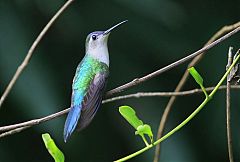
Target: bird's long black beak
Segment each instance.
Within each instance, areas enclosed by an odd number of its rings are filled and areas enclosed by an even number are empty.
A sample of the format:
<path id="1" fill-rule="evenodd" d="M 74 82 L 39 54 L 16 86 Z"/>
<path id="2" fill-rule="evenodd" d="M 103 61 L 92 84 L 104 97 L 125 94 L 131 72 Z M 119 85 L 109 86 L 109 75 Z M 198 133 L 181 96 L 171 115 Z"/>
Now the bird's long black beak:
<path id="1" fill-rule="evenodd" d="M 127 22 L 129 20 L 125 20 L 117 24 L 105 31 L 104 31 L 103 35 L 107 35 L 108 34 L 114 29 Z"/>

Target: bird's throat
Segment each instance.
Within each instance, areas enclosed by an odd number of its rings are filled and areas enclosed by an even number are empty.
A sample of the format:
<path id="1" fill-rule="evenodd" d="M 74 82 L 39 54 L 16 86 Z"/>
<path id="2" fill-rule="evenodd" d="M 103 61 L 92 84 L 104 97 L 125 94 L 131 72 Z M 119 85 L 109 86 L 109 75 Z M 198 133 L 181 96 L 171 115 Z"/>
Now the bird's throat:
<path id="1" fill-rule="evenodd" d="M 86 54 L 91 57 L 103 63 L 105 63 L 108 67 L 109 65 L 109 57 L 108 48 L 106 47 L 100 47 L 102 48 L 90 49 L 88 50 Z"/>

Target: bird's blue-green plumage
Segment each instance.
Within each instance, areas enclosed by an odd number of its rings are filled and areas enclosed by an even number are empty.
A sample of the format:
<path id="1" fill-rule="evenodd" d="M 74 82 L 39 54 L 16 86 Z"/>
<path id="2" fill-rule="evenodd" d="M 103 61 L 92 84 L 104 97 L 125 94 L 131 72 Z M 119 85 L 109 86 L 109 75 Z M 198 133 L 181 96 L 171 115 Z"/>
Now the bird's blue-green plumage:
<path id="1" fill-rule="evenodd" d="M 86 55 L 78 66 L 76 72 L 73 82 L 72 89 L 72 93 L 71 108 L 66 120 L 64 130 L 64 138 L 65 142 L 72 133 L 78 124 L 78 129 L 80 130 L 86 127 L 90 123 L 94 116 L 101 103 L 104 89 L 109 72 L 108 67 L 105 63 L 99 61 L 99 60 L 95 59 L 88 55 Z"/>

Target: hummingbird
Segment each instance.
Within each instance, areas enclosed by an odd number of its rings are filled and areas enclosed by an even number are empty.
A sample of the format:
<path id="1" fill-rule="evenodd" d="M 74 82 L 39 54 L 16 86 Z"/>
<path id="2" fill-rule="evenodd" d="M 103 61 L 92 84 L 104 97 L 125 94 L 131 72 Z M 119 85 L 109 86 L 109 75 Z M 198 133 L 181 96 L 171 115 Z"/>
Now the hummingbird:
<path id="1" fill-rule="evenodd" d="M 109 35 L 110 35 L 111 31 L 115 29 L 126 22 L 128 21 L 126 20 L 113 26 L 107 30 L 103 31 L 96 31 L 89 34 L 86 39 L 85 47 L 86 52 L 84 57 L 77 67 L 75 75 L 73 80 L 72 89 L 71 106 L 65 122 L 64 129 L 64 141 L 66 142 L 77 126 L 79 131 L 83 129 L 88 126 L 93 119 L 97 111 L 101 104 L 105 87 L 106 87 L 106 83 L 109 73 L 109 55 L 108 48 L 107 44 Z"/>

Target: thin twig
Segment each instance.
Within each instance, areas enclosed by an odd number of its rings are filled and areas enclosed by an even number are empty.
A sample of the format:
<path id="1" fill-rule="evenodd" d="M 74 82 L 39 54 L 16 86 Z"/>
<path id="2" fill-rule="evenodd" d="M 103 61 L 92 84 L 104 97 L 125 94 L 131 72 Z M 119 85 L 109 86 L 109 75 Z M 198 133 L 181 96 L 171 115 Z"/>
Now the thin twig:
<path id="1" fill-rule="evenodd" d="M 25 122 L 20 123 L 7 126 L 0 127 L 0 132 L 3 132 L 15 129 L 22 127 L 31 126 L 39 124 L 43 122 L 45 122 L 55 118 L 63 115 L 67 113 L 70 109 L 71 108 L 68 108 L 66 109 L 53 114 L 46 116 L 42 118 L 30 120 Z"/>
<path id="2" fill-rule="evenodd" d="M 230 112 L 231 114 L 230 107 L 230 83 L 227 81 L 226 99 L 226 114 L 227 134 L 228 148 L 229 160 L 230 162 L 234 162 L 233 157 L 232 142 L 231 127 L 231 117 Z"/>
<path id="3" fill-rule="evenodd" d="M 164 128 L 169 114 L 174 103 L 176 99 L 176 96 L 172 96 L 169 101 L 164 111 L 161 119 L 159 125 L 157 136 L 157 138 L 161 138 L 163 134 Z M 204 55 L 204 51 L 203 53 L 194 58 L 188 65 L 188 67 L 185 71 L 175 90 L 175 92 L 179 92 L 185 84 L 186 81 L 189 75 L 188 68 L 194 66 L 201 60 Z M 227 32 L 231 31 L 240 27 L 240 22 L 227 26 L 225 26 L 218 31 L 218 32 L 213 35 L 205 45 L 206 46 L 210 44 Z M 157 145 L 155 151 L 154 158 L 153 162 L 157 162 L 159 161 L 160 149 L 160 145 Z"/>
<path id="4" fill-rule="evenodd" d="M 17 133 L 18 133 L 26 129 L 32 127 L 30 126 L 24 126 L 26 127 L 22 127 L 11 130 L 0 134 L 0 138 L 11 135 Z"/>
<path id="5" fill-rule="evenodd" d="M 192 89 L 194 90 L 190 90 L 178 92 L 139 92 L 131 94 L 119 96 L 103 100 L 103 104 L 115 101 L 126 99 L 133 98 L 150 97 L 163 97 L 180 96 L 184 96 L 191 95 L 199 93 L 203 93 L 202 89 Z M 234 85 L 230 87 L 233 89 L 240 89 L 240 86 L 235 85 L 234 87 Z M 215 88 L 213 87 L 209 87 L 205 89 L 208 92 L 213 90 Z M 226 85 L 222 85 L 224 86 L 220 86 L 219 89 L 220 90 L 226 89 Z"/>
<path id="6" fill-rule="evenodd" d="M 218 39 L 210 44 L 205 46 L 199 50 L 181 59 L 166 66 L 160 69 L 145 76 L 140 78 L 137 78 L 128 83 L 125 84 L 109 91 L 106 94 L 107 98 L 108 96 L 112 96 L 113 94 L 121 92 L 132 87 L 144 82 L 165 72 L 187 61 L 188 61 L 193 58 L 210 49 L 236 33 L 240 30 L 240 27 L 237 28 L 223 36 Z"/>
<path id="7" fill-rule="evenodd" d="M 57 12 L 51 19 L 43 29 L 40 33 L 36 39 L 33 43 L 28 52 L 25 58 L 21 64 L 17 69 L 13 77 L 9 83 L 2 96 L 1 95 L 0 104 L 0 109 L 4 101 L 13 87 L 20 75 L 28 64 L 32 56 L 35 49 L 41 40 L 52 25 L 55 21 L 64 11 L 74 0 L 68 0 Z"/>
<path id="8" fill-rule="evenodd" d="M 42 118 L 32 120 L 20 123 L 7 126 L 0 127 L 0 132 L 4 132 L 4 133 L 0 134 L 0 138 L 9 135 L 20 132 L 35 125 L 48 121 L 57 117 L 59 117 L 65 114 L 69 111 L 69 108 L 62 111 L 46 116 Z M 124 99 L 132 97 L 137 97 L 135 98 L 142 97 L 151 97 L 155 96 L 164 97 L 168 97 L 171 95 L 182 96 L 186 95 L 190 95 L 198 93 L 200 93 L 203 91 L 200 89 L 194 89 L 192 90 L 185 91 L 179 92 L 154 92 L 149 93 L 149 92 L 142 93 L 142 92 L 134 94 L 130 94 L 129 96 L 118 96 L 121 97 L 117 99 L 115 98 L 107 99 L 102 101 L 103 104 L 111 102 L 122 99 Z M 240 89 L 240 86 L 231 86 L 232 89 Z M 206 91 L 209 91 L 213 90 L 213 87 L 210 87 L 206 88 Z M 226 89 L 226 85 L 219 87 L 219 91 L 221 89 Z M 24 129 L 19 129 L 21 128 L 26 128 Z M 4 131 L 9 131 L 7 132 Z"/>
<path id="9" fill-rule="evenodd" d="M 227 81 L 226 96 L 226 119 L 227 135 L 228 152 L 229 158 L 229 162 L 234 162 L 233 156 L 232 143 L 231 126 L 231 115 L 230 98 L 230 94 L 231 84 L 229 79 L 230 74 L 229 73 Z M 228 62 L 226 67 L 226 71 L 229 68 L 232 63 L 233 59 L 233 55 L 232 52 L 233 48 L 231 47 L 229 48 L 228 57 Z"/>

